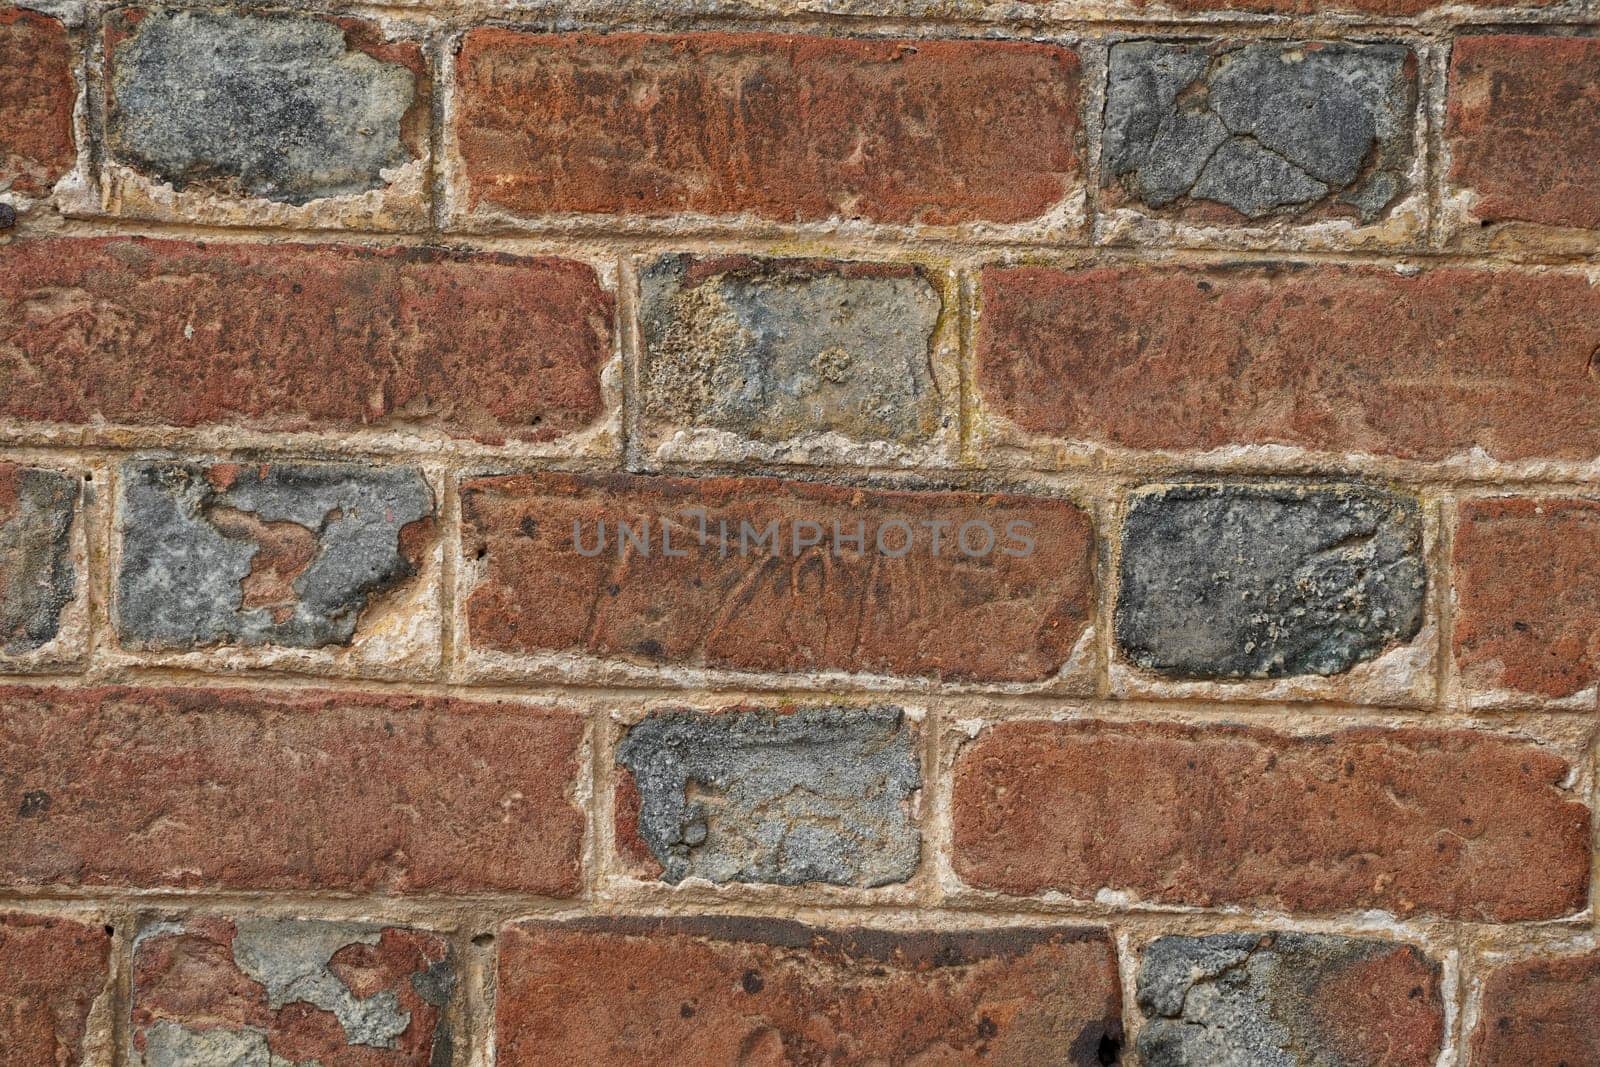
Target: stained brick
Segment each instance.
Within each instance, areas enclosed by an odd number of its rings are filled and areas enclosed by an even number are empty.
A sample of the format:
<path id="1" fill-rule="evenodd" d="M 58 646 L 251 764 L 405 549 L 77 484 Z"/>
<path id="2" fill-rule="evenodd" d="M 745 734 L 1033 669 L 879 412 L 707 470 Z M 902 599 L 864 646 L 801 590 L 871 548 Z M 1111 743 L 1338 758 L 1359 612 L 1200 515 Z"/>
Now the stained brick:
<path id="1" fill-rule="evenodd" d="M 1306 739 L 1244 727 L 1015 722 L 992 726 L 961 751 L 954 773 L 954 870 L 971 885 L 1023 896 L 1053 889 L 1083 899 L 1111 889 L 1156 902 L 1209 906 L 1236 905 L 1307 913 L 1379 908 L 1399 915 L 1432 914 L 1461 919 L 1508 921 L 1558 917 L 1584 907 L 1589 879 L 1589 811 L 1563 786 L 1572 768 L 1565 758 L 1534 745 L 1471 732 L 1358 728 Z"/>
<path id="2" fill-rule="evenodd" d="M 1072 51 L 1052 45 L 1000 41 L 860 40 L 763 34 L 612 35 L 534 35 L 480 28 L 467 34 L 459 55 L 457 131 L 469 202 L 530 216 L 565 213 L 747 215 L 790 223 L 839 217 L 898 223 L 1018 222 L 1043 215 L 1081 186 L 1078 150 L 1079 61 Z"/>
<path id="3" fill-rule="evenodd" d="M 501 1067 L 587 1062 L 760 1063 L 1053 1063 L 1089 1066 L 1114 1062 L 1121 1041 L 1120 992 L 1113 950 L 1104 932 L 1060 927 L 927 932 L 816 928 L 774 919 L 612 919 L 514 925 L 502 935 L 497 1004 L 497 1045 Z"/>
<path id="4" fill-rule="evenodd" d="M 1197 937 L 1161 937 L 1145 950 L 1137 982 L 1137 998 L 1145 1019 L 1136 1044 L 1144 1067 L 1181 1067 L 1204 1064 L 1384 1064 L 1393 1067 L 1427 1067 L 1437 1061 L 1445 1030 L 1439 966 L 1414 947 L 1385 941 L 1311 934 L 1246 932 Z"/>
<path id="5" fill-rule="evenodd" d="M 168 461 L 134 461 L 122 466 L 120 507 L 122 534 L 117 606 L 121 641 L 127 647 L 156 650 L 223 644 L 311 647 L 350 643 L 368 606 L 413 580 L 433 544 L 435 507 L 432 491 L 417 469 L 348 464 L 200 464 Z"/>
<path id="6" fill-rule="evenodd" d="M 1589 954 L 1531 959 L 1507 964 L 1492 971 L 1485 980 L 1477 1025 L 1471 1039 L 1471 1063 L 1476 1067 L 1521 1067 L 1528 1064 L 1577 1065 L 1600 1063 L 1600 1020 L 1593 1007 L 1600 996 L 1600 956 Z"/>
<path id="7" fill-rule="evenodd" d="M 0 656 L 15 656 L 34 651 L 57 637 L 63 611 L 74 596 L 78 581 L 72 551 L 71 534 L 79 492 L 76 478 L 61 472 L 0 463 Z"/>
<path id="8" fill-rule="evenodd" d="M 617 749 L 619 843 L 642 867 L 654 867 L 670 883 L 696 876 L 710 881 L 797 884 L 816 882 L 869 887 L 908 880 L 916 871 L 921 841 L 914 810 L 920 779 L 916 732 L 897 707 L 737 708 L 714 713 L 683 711 L 657 713 L 628 729 Z"/>
<path id="9" fill-rule="evenodd" d="M 45 194 L 73 165 L 76 155 L 73 120 L 77 91 L 72 71 L 73 55 L 67 32 L 60 20 L 41 13 L 14 7 L 0 6 L 0 131 L 0 190 L 35 196 Z"/>
<path id="10" fill-rule="evenodd" d="M 132 1041 L 144 1067 L 196 1067 L 201 1064 L 335 1063 L 363 1067 L 431 1067 L 448 1062 L 453 1045 L 449 1025 L 442 1017 L 456 980 L 449 943 L 438 935 L 402 927 L 287 919 L 203 917 L 150 927 L 139 937 L 133 963 Z"/>
<path id="11" fill-rule="evenodd" d="M 1460 37 L 1453 43 L 1445 137 L 1450 159 L 1450 181 L 1470 195 L 1470 215 L 1485 224 L 1518 220 L 1551 226 L 1600 228 L 1600 96 L 1593 91 L 1600 78 L 1600 40 L 1590 37 L 1493 35 Z"/>
<path id="12" fill-rule="evenodd" d="M 106 986 L 109 971 L 110 931 L 61 919 L 15 914 L 0 915 L 0 1060 L 12 1067 L 53 1067 L 84 1062 L 83 1044 L 90 1010 Z"/>
<path id="13" fill-rule="evenodd" d="M 935 330 L 942 311 L 941 296 L 924 270 L 913 266 L 723 257 L 671 256 L 651 266 L 641 280 L 647 419 L 659 435 L 681 427 L 707 427 L 774 444 L 830 431 L 856 440 L 888 440 L 911 444 L 927 439 L 939 426 L 942 406 L 930 364 Z"/>
<path id="14" fill-rule="evenodd" d="M 1600 581 L 1593 564 L 1600 555 L 1600 502 L 1569 499 L 1491 498 L 1462 502 L 1454 545 L 1455 588 L 1454 651 L 1464 686 L 1492 701 L 1497 692 L 1546 700 L 1571 697 L 1600 683 Z"/>
<path id="15" fill-rule="evenodd" d="M 417 429 L 489 441 L 550 439 L 591 424 L 602 410 L 598 370 L 611 354 L 612 302 L 589 267 L 571 261 L 416 249 L 369 250 L 343 245 L 213 244 L 137 239 L 37 239 L 0 247 L 0 378 L 11 384 L 0 396 L 0 417 L 44 422 L 195 426 L 222 425 L 271 431 Z"/>
<path id="16" fill-rule="evenodd" d="M 1092 583 L 1091 530 L 1085 513 L 1066 501 L 980 493 L 870 490 L 756 478 L 691 479 L 549 474 L 476 479 L 463 485 L 464 551 L 478 578 L 465 602 L 472 648 L 524 654 L 578 652 L 645 663 L 793 672 L 835 670 L 997 682 L 1045 681 L 1062 669 L 1088 622 Z M 628 524 L 635 541 L 622 538 L 617 524 Z"/>
<path id="17" fill-rule="evenodd" d="M 20 885 L 356 890 L 395 893 L 506 891 L 568 896 L 577 890 L 584 820 L 574 801 L 582 725 L 577 715 L 514 704 L 308 692 L 289 694 L 236 689 L 78 689 L 13 687 L 0 694 L 0 883 Z"/>
<path id="18" fill-rule="evenodd" d="M 1038 267 L 995 267 L 983 271 L 976 378 L 984 411 L 1027 432 L 1084 444 L 1135 449 L 1216 449 L 1231 445 L 1282 444 L 1338 454 L 1359 453 L 1436 460 L 1480 449 L 1497 459 L 1591 459 L 1600 454 L 1600 382 L 1590 371 L 1591 354 L 1600 346 L 1600 290 L 1578 273 L 1448 267 L 1407 275 L 1391 268 L 1324 264 L 1243 264 L 1205 268 L 1123 266 L 1069 271 Z"/>

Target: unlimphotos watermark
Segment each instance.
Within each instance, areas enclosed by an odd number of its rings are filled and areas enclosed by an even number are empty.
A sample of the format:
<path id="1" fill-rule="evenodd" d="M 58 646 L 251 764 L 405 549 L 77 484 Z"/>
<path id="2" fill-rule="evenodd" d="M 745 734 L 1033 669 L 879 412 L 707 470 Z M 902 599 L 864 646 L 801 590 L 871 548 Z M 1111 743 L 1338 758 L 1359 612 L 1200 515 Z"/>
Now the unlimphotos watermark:
<path id="1" fill-rule="evenodd" d="M 816 550 L 837 555 L 874 553 L 896 559 L 918 554 L 978 559 L 993 556 L 1027 558 L 1036 548 L 1031 521 L 1015 519 L 994 523 L 979 518 L 970 520 L 887 518 L 826 519 L 774 518 L 764 522 L 747 519 L 713 518 L 698 508 L 663 516 L 638 515 L 625 519 L 572 520 L 572 547 L 580 556 L 597 557 L 612 551 L 618 556 L 679 557 L 714 551 L 721 557 L 797 557 Z"/>

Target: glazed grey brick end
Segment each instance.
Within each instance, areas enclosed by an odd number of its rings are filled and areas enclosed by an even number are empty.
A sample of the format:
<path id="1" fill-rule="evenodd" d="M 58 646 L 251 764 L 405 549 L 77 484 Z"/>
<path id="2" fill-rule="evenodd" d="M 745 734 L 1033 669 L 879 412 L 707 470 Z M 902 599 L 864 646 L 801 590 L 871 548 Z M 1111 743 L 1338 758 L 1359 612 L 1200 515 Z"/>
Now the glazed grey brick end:
<path id="1" fill-rule="evenodd" d="M 1262 42 L 1233 47 L 1132 41 L 1111 48 L 1102 168 L 1105 185 L 1120 183 L 1130 197 L 1154 209 L 1205 201 L 1224 205 L 1252 219 L 1304 213 L 1317 207 L 1344 207 L 1370 223 L 1405 192 L 1414 151 L 1415 59 L 1403 46 Z"/>
<path id="2" fill-rule="evenodd" d="M 70 536 L 79 490 L 78 479 L 60 472 L 0 464 L 0 654 L 18 656 L 42 647 L 58 635 L 62 611 L 74 596 L 76 578 Z"/>
<path id="3" fill-rule="evenodd" d="M 1122 656 L 1137 666 L 1176 677 L 1230 679 L 1339 674 L 1415 636 L 1421 627 L 1426 585 L 1421 510 L 1414 498 L 1364 486 L 1347 485 L 1315 488 L 1259 486 L 1181 486 L 1145 492 L 1132 498 L 1124 524 L 1114 633 Z"/>
<path id="4" fill-rule="evenodd" d="M 685 711 L 660 714 L 631 727 L 619 747 L 617 761 L 631 773 L 639 799 L 638 834 L 670 883 L 697 876 L 715 883 L 737 882 L 794 885 L 813 882 L 870 887 L 908 880 L 915 871 L 920 853 L 920 836 L 911 814 L 912 796 L 920 787 L 915 731 L 897 707 L 811 708 L 783 714 L 768 710 L 740 710 L 713 714 Z"/>
<path id="5" fill-rule="evenodd" d="M 414 74 L 403 65 L 383 61 L 349 46 L 341 27 L 323 18 L 292 15 L 238 15 L 207 12 L 118 12 L 111 15 L 113 36 L 107 147 L 112 158 L 180 190 L 197 183 L 212 184 L 228 192 L 298 205 L 318 198 L 362 193 L 386 185 L 382 172 L 413 160 L 402 126 L 416 94 Z"/>
<path id="6" fill-rule="evenodd" d="M 1412 946 L 1381 940 L 1298 933 L 1230 933 L 1200 937 L 1164 936 L 1146 949 L 1137 979 L 1136 1000 L 1145 1019 L 1137 1038 L 1138 1061 L 1148 1067 L 1360 1067 L 1375 1063 L 1421 1067 L 1436 1059 L 1444 1031 L 1438 965 Z"/>
<path id="7" fill-rule="evenodd" d="M 929 362 L 942 305 L 939 293 L 919 267 L 744 258 L 702 259 L 673 255 L 655 263 L 642 274 L 642 318 L 648 397 L 645 416 L 656 428 L 708 427 L 775 444 L 830 431 L 855 440 L 923 441 L 939 427 L 940 404 Z"/>
<path id="8" fill-rule="evenodd" d="M 117 586 L 117 612 L 124 647 L 158 650 L 225 644 L 311 648 L 349 643 L 365 607 L 416 573 L 434 512 L 432 492 L 417 469 L 335 464 L 217 465 L 134 461 L 123 466 L 121 500 L 122 554 Z"/>

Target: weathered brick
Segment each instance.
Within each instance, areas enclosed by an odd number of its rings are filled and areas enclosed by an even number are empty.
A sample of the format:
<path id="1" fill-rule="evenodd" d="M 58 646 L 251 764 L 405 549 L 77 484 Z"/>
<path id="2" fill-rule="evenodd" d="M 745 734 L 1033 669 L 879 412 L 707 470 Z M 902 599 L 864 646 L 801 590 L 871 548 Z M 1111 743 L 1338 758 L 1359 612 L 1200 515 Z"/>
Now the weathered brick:
<path id="1" fill-rule="evenodd" d="M 873 490 L 756 478 L 699 479 L 549 474 L 469 480 L 463 487 L 464 553 L 479 577 L 466 602 L 471 644 L 476 649 L 527 654 L 577 652 L 644 663 L 792 672 L 835 670 L 996 682 L 1044 681 L 1060 672 L 1088 624 L 1092 585 L 1092 535 L 1086 514 L 1067 501 L 982 493 Z M 645 551 L 619 534 L 619 522 L 649 539 Z M 961 527 L 971 523 L 966 547 L 987 552 L 970 556 L 961 549 Z"/>
<path id="2" fill-rule="evenodd" d="M 138 939 L 133 963 L 132 1044 L 141 1067 L 310 1063 L 378 1067 L 433 1067 L 450 1062 L 452 1043 L 449 1024 L 440 1017 L 457 980 L 448 942 L 434 934 L 402 927 L 247 917 L 199 919 L 151 925 Z"/>
<path id="3" fill-rule="evenodd" d="M 223 194 L 299 204 L 324 197 L 360 194 L 385 187 L 393 171 L 424 158 L 428 141 L 429 91 L 421 46 L 413 42 L 390 43 L 374 22 L 296 14 L 251 14 L 123 8 L 107 16 L 106 146 L 109 157 L 179 191 L 195 186 Z"/>
<path id="4" fill-rule="evenodd" d="M 627 780 L 618 790 L 619 845 L 646 868 L 654 866 L 669 883 L 696 876 L 716 883 L 749 882 L 793 885 L 814 882 L 869 887 L 908 880 L 916 871 L 921 845 L 913 808 L 920 781 L 916 734 L 897 707 L 732 709 L 716 713 L 685 711 L 658 713 L 628 729 L 618 748 L 619 775 Z"/>
<path id="5" fill-rule="evenodd" d="M 337 464 L 200 464 L 160 460 L 128 462 L 121 469 L 121 558 L 117 587 L 117 614 L 122 645 L 139 650 L 183 649 L 222 644 L 310 647 L 350 643 L 367 608 L 414 578 L 435 541 L 435 501 L 427 483 L 416 468 Z"/>
<path id="6" fill-rule="evenodd" d="M 1552 699 L 1570 698 L 1600 683 L 1600 581 L 1593 564 L 1600 555 L 1600 501 L 1569 499 L 1489 498 L 1462 502 L 1453 548 L 1455 579 L 1454 652 L 1464 686 L 1491 702 L 1497 693 Z M 1585 706 L 1595 706 L 1592 691 L 1585 699 Z"/>
<path id="7" fill-rule="evenodd" d="M 1196 486 L 1151 489 L 1133 496 L 1123 525 L 1115 633 L 1120 653 L 1138 666 L 1172 676 L 1195 678 L 1276 678 L 1301 674 L 1336 675 L 1416 635 L 1421 625 L 1426 584 L 1420 508 L 1415 498 L 1365 486 Z"/>
<path id="8" fill-rule="evenodd" d="M 73 600 L 77 583 L 71 536 L 79 494 L 77 479 L 61 472 L 0 463 L 0 655 L 15 656 L 34 651 L 57 637 L 63 610 Z"/>
<path id="9" fill-rule="evenodd" d="M 82 1045 L 90 1009 L 106 987 L 109 970 L 110 931 L 60 919 L 16 914 L 0 915 L 0 1059 L 10 1067 L 58 1067 L 85 1062 Z"/>
<path id="10" fill-rule="evenodd" d="M 1600 80 L 1600 38 L 1496 35 L 1458 37 L 1452 49 L 1446 128 L 1451 182 L 1469 195 L 1469 215 L 1484 225 L 1514 220 L 1563 227 L 1600 228 L 1600 97 L 1593 88 Z"/>
<path id="11" fill-rule="evenodd" d="M 926 932 L 816 928 L 779 920 L 727 918 L 681 919 L 615 918 L 508 926 L 501 939 L 496 1036 L 500 1067 L 591 1062 L 730 1064 L 1010 1063 L 1096 1065 L 1114 1063 L 1121 1043 L 1120 992 L 1113 948 L 1103 931 L 1059 927 Z"/>
<path id="12" fill-rule="evenodd" d="M 1132 0 L 1137 8 L 1152 13 L 1165 9 L 1183 13 L 1240 12 L 1289 15 L 1311 15 L 1346 12 L 1388 18 L 1410 18 L 1442 7 L 1481 8 L 1500 8 L 1508 6 L 1505 0 Z M 1539 9 L 1556 5 L 1562 0 L 1521 0 L 1516 7 Z"/>
<path id="13" fill-rule="evenodd" d="M 641 278 L 647 420 L 659 435 L 680 427 L 709 427 L 766 442 L 782 442 L 831 431 L 849 438 L 913 443 L 927 439 L 940 425 L 940 401 L 931 366 L 935 330 L 943 308 L 940 295 L 923 270 L 913 266 L 721 257 L 670 256 L 655 263 Z"/>
<path id="14" fill-rule="evenodd" d="M 0 693 L 0 882 L 9 885 L 101 886 L 353 890 L 411 893 L 501 890 L 564 896 L 577 891 L 585 820 L 573 800 L 583 728 L 578 715 L 518 704 L 309 692 L 289 694 L 239 689 L 73 689 L 12 687 Z"/>
<path id="15" fill-rule="evenodd" d="M 73 120 L 77 91 L 72 71 L 73 55 L 67 32 L 61 21 L 42 13 L 0 5 L 0 132 L 0 190 L 33 196 L 45 194 L 75 164 L 76 152 Z"/>
<path id="16" fill-rule="evenodd" d="M 1600 993 L 1600 955 L 1590 954 L 1518 961 L 1497 968 L 1485 979 L 1477 1026 L 1471 1038 L 1471 1063 L 1476 1067 L 1523 1067 L 1534 1064 L 1575 1066 L 1600 1063 L 1600 1019 L 1594 1008 Z"/>
<path id="17" fill-rule="evenodd" d="M 1448 267 L 1407 275 L 1385 267 L 1320 264 L 1239 264 L 1200 269 L 1126 266 L 1067 271 L 1038 267 L 985 269 L 977 355 L 977 382 L 984 410 L 1026 431 L 1083 444 L 1139 449 L 1213 449 L 1233 445 L 1278 443 L 1339 454 L 1363 453 L 1435 460 L 1480 449 L 1496 459 L 1591 459 L 1600 454 L 1600 382 L 1590 371 L 1591 354 L 1600 346 L 1600 290 L 1579 273 Z"/>
<path id="18" fill-rule="evenodd" d="M 878 40 L 716 33 L 677 35 L 534 35 L 480 28 L 467 34 L 458 61 L 459 104 L 456 133 L 471 207 L 487 205 L 524 215 L 569 213 L 747 215 L 791 223 L 840 217 L 894 223 L 1018 222 L 1041 216 L 1079 190 L 1079 62 L 1074 52 L 1052 45 L 998 41 Z"/>
<path id="19" fill-rule="evenodd" d="M 484 440 L 547 440 L 591 424 L 602 411 L 598 368 L 611 356 L 612 301 L 589 267 L 571 261 L 414 249 L 370 250 L 341 245 L 212 244 L 136 239 L 42 239 L 17 241 L 0 249 L 0 349 L 0 417 L 48 422 L 194 426 L 216 424 L 277 431 L 413 428 Z"/>
<path id="20" fill-rule="evenodd" d="M 1412 946 L 1385 941 L 1299 933 L 1231 933 L 1200 937 L 1163 937 L 1146 948 L 1137 982 L 1137 999 L 1145 1019 L 1136 1044 L 1144 1067 L 1187 1067 L 1191 1065 L 1301 1065 L 1384 1064 L 1390 1067 L 1428 1067 L 1437 1061 L 1445 1030 L 1439 965 Z"/>
<path id="21" fill-rule="evenodd" d="M 1464 731 L 1352 729 L 1317 737 L 1295 737 L 1252 727 L 1013 721 L 991 727 L 962 749 L 956 766 L 953 802 L 955 870 L 969 884 L 1018 896 L 1053 890 L 1088 899 L 1102 890 L 1125 891 L 1151 901 L 1205 906 L 1238 905 L 1307 912 L 1372 909 L 1495 921 L 1542 919 L 1569 914 L 1585 906 L 1589 876 L 1589 812 L 1563 785 L 1571 769 L 1567 759 L 1535 745 Z"/>
<path id="22" fill-rule="evenodd" d="M 1399 45 L 1354 45 L 1327 42 L 1196 44 L 1138 41 L 1112 46 L 1101 179 L 1113 198 L 1204 219 L 1320 218 L 1353 214 L 1365 222 L 1374 221 L 1406 191 L 1413 155 L 1416 61 L 1410 50 Z"/>

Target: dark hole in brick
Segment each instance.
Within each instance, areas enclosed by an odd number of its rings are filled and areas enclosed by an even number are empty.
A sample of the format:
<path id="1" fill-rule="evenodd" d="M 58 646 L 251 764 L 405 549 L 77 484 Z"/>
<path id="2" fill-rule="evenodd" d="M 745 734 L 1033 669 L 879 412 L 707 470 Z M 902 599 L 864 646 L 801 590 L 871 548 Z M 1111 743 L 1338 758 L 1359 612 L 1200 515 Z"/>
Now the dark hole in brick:
<path id="1" fill-rule="evenodd" d="M 103 925 L 103 932 L 109 937 L 113 937 L 115 934 L 115 930 L 114 926 L 110 924 Z"/>
<path id="2" fill-rule="evenodd" d="M 1110 1067 L 1120 1062 L 1122 1043 L 1118 1037 L 1108 1034 L 1101 1037 L 1096 1052 L 1098 1063 L 1105 1067 Z"/>
<path id="3" fill-rule="evenodd" d="M 747 970 L 742 977 L 741 984 L 745 992 L 752 995 L 760 992 L 764 987 L 764 980 L 759 973 L 753 970 Z"/>
<path id="4" fill-rule="evenodd" d="M 481 947 L 487 947 L 493 944 L 495 940 L 495 936 L 491 933 L 483 933 L 472 937 L 471 942 L 474 946 Z"/>
<path id="5" fill-rule="evenodd" d="M 977 1028 L 977 1032 L 980 1038 L 986 1039 L 994 1037 L 998 1032 L 999 1028 L 992 1019 L 986 1015 L 981 1017 Z"/>

